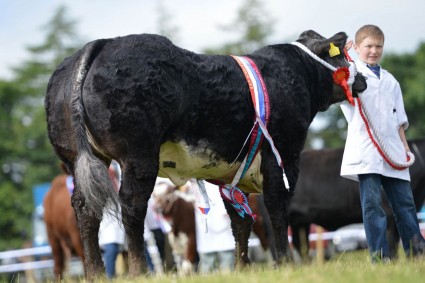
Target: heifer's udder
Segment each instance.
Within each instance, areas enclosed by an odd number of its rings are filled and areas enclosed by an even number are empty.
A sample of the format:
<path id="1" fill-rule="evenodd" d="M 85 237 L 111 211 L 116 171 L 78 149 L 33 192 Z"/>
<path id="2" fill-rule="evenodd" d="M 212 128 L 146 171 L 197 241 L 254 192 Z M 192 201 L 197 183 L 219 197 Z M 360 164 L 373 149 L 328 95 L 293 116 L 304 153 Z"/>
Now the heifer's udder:
<path id="1" fill-rule="evenodd" d="M 188 180 L 192 178 L 208 180 L 218 180 L 225 183 L 230 184 L 240 166 L 240 162 L 236 162 L 232 166 L 228 163 L 222 160 L 215 158 L 216 154 L 204 146 L 198 148 L 188 145 L 183 141 L 177 143 L 167 142 L 161 145 L 160 153 L 159 176 L 169 178 L 175 185 L 180 186 L 184 185 Z M 257 156 L 243 178 L 240 181 L 238 186 L 244 191 L 248 193 L 262 193 L 262 176 L 259 170 L 261 159 L 261 155 L 257 153 Z"/>

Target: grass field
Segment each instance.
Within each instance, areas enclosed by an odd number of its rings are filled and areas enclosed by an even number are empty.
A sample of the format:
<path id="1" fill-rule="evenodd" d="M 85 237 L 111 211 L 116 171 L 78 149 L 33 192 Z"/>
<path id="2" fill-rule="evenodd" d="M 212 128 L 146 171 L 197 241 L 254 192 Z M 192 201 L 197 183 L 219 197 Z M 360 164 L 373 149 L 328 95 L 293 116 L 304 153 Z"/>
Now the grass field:
<path id="1" fill-rule="evenodd" d="M 396 261 L 388 263 L 371 264 L 366 250 L 342 254 L 338 254 L 329 261 L 320 264 L 314 261 L 310 264 L 302 265 L 298 265 L 290 264 L 283 266 L 276 270 L 268 266 L 261 266 L 255 265 L 243 271 L 238 271 L 228 274 L 211 274 L 206 276 L 194 275 L 187 277 L 177 277 L 174 275 L 165 275 L 161 277 L 143 277 L 131 280 L 122 278 L 113 281 L 119 283 L 134 283 L 138 282 L 159 283 L 171 282 L 174 283 L 196 283 L 200 282 L 205 283 L 221 283 L 226 282 L 239 283 L 255 283 L 259 282 L 270 283 L 278 283 L 282 282 L 299 283 L 315 282 L 320 283 L 324 282 L 328 283 L 349 283 L 353 282 L 370 283 L 377 283 L 381 282 L 390 283 L 416 283 L 425 282 L 425 258 L 411 260 L 407 260 L 403 255 Z M 100 280 L 96 282 L 108 282 L 105 280 Z"/>

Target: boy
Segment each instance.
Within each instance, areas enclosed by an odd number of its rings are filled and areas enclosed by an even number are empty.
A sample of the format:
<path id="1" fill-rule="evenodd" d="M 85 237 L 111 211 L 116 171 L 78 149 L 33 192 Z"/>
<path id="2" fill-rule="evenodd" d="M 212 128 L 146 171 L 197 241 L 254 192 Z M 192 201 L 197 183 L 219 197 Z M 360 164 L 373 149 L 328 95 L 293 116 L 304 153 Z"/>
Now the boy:
<path id="1" fill-rule="evenodd" d="M 348 124 L 348 130 L 341 170 L 341 176 L 360 181 L 360 194 L 364 225 L 372 263 L 390 258 L 386 238 L 386 216 L 381 204 L 381 186 L 394 212 L 397 226 L 406 255 L 411 256 L 424 253 L 425 241 L 420 232 L 415 206 L 410 185 L 409 168 L 400 168 L 396 169 L 388 156 L 394 157 L 402 163 L 406 165 L 406 156 L 410 151 L 404 133 L 408 126 L 408 120 L 405 112 L 401 90 L 399 84 L 393 76 L 379 65 L 383 53 L 384 43 L 384 34 L 379 27 L 372 25 L 365 25 L 356 32 L 355 38 L 354 49 L 358 55 L 356 63 L 357 70 L 367 77 L 368 88 L 359 95 L 364 110 L 360 111 L 359 102 L 357 99 L 354 107 L 345 102 L 340 105 Z M 368 114 L 369 121 L 363 119 L 361 112 Z M 383 144 L 374 143 L 380 135 Z M 367 127 L 372 127 L 372 134 L 368 133 Z M 351 48 L 352 42 L 348 42 L 347 48 Z"/>

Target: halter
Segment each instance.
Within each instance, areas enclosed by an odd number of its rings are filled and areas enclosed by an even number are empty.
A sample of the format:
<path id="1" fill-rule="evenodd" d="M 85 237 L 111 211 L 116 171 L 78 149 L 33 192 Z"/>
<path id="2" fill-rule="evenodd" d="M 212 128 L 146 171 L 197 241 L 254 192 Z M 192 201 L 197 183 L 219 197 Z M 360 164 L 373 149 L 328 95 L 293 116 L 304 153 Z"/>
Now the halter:
<path id="1" fill-rule="evenodd" d="M 299 42 L 293 42 L 290 44 L 297 46 L 309 55 L 318 62 L 333 72 L 333 77 L 334 83 L 340 85 L 343 89 L 350 104 L 354 106 L 354 99 L 351 92 L 351 87 L 354 82 L 357 70 L 353 61 L 349 61 L 350 67 L 340 67 L 336 68 L 315 54 L 309 49 L 305 46 Z M 330 44 L 331 48 L 330 53 L 332 57 L 340 54 L 338 49 L 332 43 Z M 336 48 L 338 50 L 337 53 L 332 53 L 335 52 L 332 48 Z M 347 53 L 345 53 L 346 57 L 349 57 Z"/>

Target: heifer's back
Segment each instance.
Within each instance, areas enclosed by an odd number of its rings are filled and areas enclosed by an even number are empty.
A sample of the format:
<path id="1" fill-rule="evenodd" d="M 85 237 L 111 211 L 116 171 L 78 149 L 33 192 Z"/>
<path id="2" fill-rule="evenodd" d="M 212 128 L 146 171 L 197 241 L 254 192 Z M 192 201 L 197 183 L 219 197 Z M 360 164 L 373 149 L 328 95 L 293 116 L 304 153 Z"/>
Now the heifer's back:
<path id="1" fill-rule="evenodd" d="M 51 247 L 54 261 L 54 273 L 57 278 L 62 278 L 63 273 L 68 254 L 77 255 L 83 260 L 84 260 L 83 250 L 75 213 L 71 205 L 71 197 L 66 184 L 67 175 L 59 175 L 52 181 L 50 189 L 46 195 L 44 201 L 44 215 L 49 243 Z"/>

